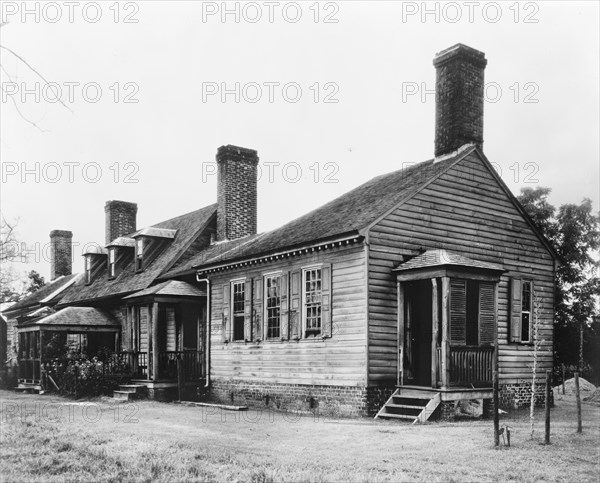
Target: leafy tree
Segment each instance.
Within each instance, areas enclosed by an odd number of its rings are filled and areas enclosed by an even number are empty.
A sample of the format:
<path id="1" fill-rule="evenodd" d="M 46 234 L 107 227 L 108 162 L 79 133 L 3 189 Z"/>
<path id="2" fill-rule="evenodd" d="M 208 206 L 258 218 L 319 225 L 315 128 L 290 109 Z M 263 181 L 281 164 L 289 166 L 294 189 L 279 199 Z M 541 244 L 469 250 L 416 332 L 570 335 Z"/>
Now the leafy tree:
<path id="1" fill-rule="evenodd" d="M 547 198 L 551 191 L 548 187 L 523 188 L 518 198 L 525 209 L 542 232 L 554 246 L 561 260 L 557 269 L 555 328 L 555 362 L 581 366 L 587 364 L 592 365 L 596 371 L 600 370 L 599 352 L 600 316 L 599 304 L 600 286 L 598 250 L 600 246 L 600 216 L 593 212 L 591 200 L 585 198 L 581 204 L 563 204 L 558 210 L 548 202 Z M 583 329 L 583 346 L 581 347 L 580 334 Z M 583 348 L 583 361 L 580 353 Z"/>

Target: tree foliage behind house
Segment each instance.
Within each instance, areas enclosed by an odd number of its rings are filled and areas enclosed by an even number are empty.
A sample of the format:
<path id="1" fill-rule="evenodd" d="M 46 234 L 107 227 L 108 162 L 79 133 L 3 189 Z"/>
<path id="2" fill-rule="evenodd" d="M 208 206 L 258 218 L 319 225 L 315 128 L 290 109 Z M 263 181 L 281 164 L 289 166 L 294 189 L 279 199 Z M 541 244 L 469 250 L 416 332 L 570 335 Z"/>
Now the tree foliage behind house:
<path id="1" fill-rule="evenodd" d="M 557 365 L 564 364 L 575 366 L 590 365 L 597 377 L 600 372 L 600 278 L 598 272 L 600 265 L 598 254 L 600 246 L 600 216 L 593 212 L 591 200 L 586 198 L 579 204 L 570 203 L 561 205 L 558 210 L 548 202 L 550 187 L 522 188 L 518 199 L 536 224 L 554 246 L 561 260 L 557 270 L 555 327 L 555 356 Z M 583 353 L 583 360 L 580 362 L 580 331 L 582 327 L 584 336 Z"/>

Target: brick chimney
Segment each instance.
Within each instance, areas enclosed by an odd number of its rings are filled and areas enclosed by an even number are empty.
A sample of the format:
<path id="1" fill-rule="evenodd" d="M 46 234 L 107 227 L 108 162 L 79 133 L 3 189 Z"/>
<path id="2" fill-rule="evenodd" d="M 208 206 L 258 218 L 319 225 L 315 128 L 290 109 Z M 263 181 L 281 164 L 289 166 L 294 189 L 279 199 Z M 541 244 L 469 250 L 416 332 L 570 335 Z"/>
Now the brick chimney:
<path id="1" fill-rule="evenodd" d="M 53 280 L 61 276 L 72 275 L 72 239 L 73 235 L 71 231 L 59 230 L 52 230 L 50 233 L 50 242 L 51 272 L 50 270 L 51 280 Z"/>
<path id="2" fill-rule="evenodd" d="M 136 231 L 136 226 L 137 204 L 129 202 L 114 200 L 105 202 L 105 244 L 107 245 L 112 241 L 119 237 Z"/>
<path id="3" fill-rule="evenodd" d="M 455 151 L 463 145 L 471 142 L 482 149 L 483 141 L 484 81 L 484 72 L 487 62 L 484 53 L 462 44 L 457 44 L 449 48 L 437 53 L 433 63 L 436 69 L 436 119 L 435 142 L 435 156 L 441 156 Z"/>
<path id="4" fill-rule="evenodd" d="M 232 240 L 257 233 L 257 166 L 259 159 L 257 155 L 257 151 L 231 145 L 219 147 L 216 157 L 218 166 L 217 219 L 217 240 Z"/>

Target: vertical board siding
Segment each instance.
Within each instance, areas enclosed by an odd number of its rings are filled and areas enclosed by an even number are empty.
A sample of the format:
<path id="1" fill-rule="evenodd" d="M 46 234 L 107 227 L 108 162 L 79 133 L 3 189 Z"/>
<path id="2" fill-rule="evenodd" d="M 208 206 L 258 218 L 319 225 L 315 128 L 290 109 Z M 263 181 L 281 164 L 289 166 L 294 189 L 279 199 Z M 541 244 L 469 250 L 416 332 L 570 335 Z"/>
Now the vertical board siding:
<path id="1" fill-rule="evenodd" d="M 369 384 L 391 383 L 395 380 L 397 367 L 397 310 L 395 278 L 391 271 L 403 260 L 396 252 L 400 249 L 446 249 L 474 259 L 502 264 L 507 271 L 502 277 L 498 289 L 498 318 L 500 378 L 502 383 L 515 383 L 531 376 L 532 346 L 508 343 L 509 282 L 511 275 L 534 279 L 540 307 L 542 350 L 539 367 L 540 374 L 552 366 L 554 283 L 553 260 L 551 256 L 476 153 L 472 153 L 404 204 L 376 224 L 370 231 L 369 274 Z"/>
<path id="2" fill-rule="evenodd" d="M 365 365 L 367 361 L 366 346 L 367 303 L 365 277 L 366 258 L 364 245 L 321 251 L 236 270 L 231 270 L 211 276 L 211 376 L 215 378 L 278 383 L 324 385 L 366 385 Z M 318 263 L 331 264 L 331 338 L 314 338 L 280 341 L 224 342 L 222 336 L 223 287 L 230 280 L 242 277 L 255 280 L 269 273 L 281 271 L 289 275 L 289 295 L 293 290 L 292 273 Z M 295 304 L 290 299 L 290 308 Z"/>

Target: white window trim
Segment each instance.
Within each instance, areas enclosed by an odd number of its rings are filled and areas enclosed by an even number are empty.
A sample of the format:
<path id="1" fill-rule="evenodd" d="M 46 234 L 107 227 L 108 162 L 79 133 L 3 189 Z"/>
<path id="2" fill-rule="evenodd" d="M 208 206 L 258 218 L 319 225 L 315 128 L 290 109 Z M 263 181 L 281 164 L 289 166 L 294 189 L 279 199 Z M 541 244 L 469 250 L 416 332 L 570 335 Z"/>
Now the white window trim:
<path id="1" fill-rule="evenodd" d="M 301 289 L 301 312 L 302 316 L 301 327 L 301 339 L 309 339 L 307 336 L 306 338 L 307 325 L 306 294 L 305 290 L 306 272 L 312 270 L 318 269 L 321 270 L 321 285 L 322 283 L 322 269 L 324 265 L 323 263 L 319 263 L 305 267 L 302 267 L 301 272 L 300 291 Z M 321 328 L 319 334 L 312 335 L 310 339 L 314 338 L 319 337 L 322 333 L 323 330 L 322 325 L 323 324 L 322 313 L 321 314 Z M 321 309 L 322 307 L 322 284 L 321 286 Z"/>
<path id="2" fill-rule="evenodd" d="M 245 282 L 246 284 L 246 277 L 230 280 L 230 298 L 229 302 L 230 324 L 230 328 L 229 341 L 234 342 L 245 342 L 246 336 L 245 332 L 243 339 L 234 339 L 235 330 L 234 317 L 234 290 L 233 286 L 237 283 L 242 283 L 244 288 L 244 318 L 245 316 L 245 305 L 247 296 Z M 245 331 L 245 319 L 244 321 L 244 333 Z"/>
<path id="3" fill-rule="evenodd" d="M 283 270 L 278 271 L 266 273 L 262 275 L 263 305 L 263 335 L 262 340 L 267 341 L 277 341 L 281 340 L 282 327 L 281 324 L 282 319 L 281 316 L 281 299 L 282 295 L 281 290 L 281 279 L 283 275 Z M 280 309 L 279 324 L 280 337 L 276 338 L 268 338 L 268 318 L 267 295 L 267 278 L 273 278 L 278 276 L 280 280 L 279 290 L 280 288 L 280 306 L 279 304 Z"/>
<path id="4" fill-rule="evenodd" d="M 523 314 L 528 312 L 529 316 L 529 324 L 528 333 L 529 337 L 526 341 L 521 338 L 521 344 L 529 344 L 533 343 L 533 306 L 534 302 L 533 297 L 533 283 L 532 279 L 521 279 L 521 335 L 523 334 Z M 529 284 L 530 301 L 530 305 L 526 311 L 523 298 L 523 293 L 525 284 Z"/>

